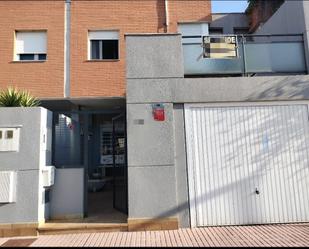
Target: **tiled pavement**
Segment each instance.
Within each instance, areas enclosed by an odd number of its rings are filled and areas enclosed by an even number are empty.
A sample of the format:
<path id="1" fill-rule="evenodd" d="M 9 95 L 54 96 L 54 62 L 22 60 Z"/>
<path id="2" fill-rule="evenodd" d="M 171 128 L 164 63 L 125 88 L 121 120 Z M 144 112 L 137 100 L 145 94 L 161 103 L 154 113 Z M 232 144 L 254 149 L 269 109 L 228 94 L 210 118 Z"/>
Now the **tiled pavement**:
<path id="1" fill-rule="evenodd" d="M 59 247 L 66 246 L 130 246 L 210 246 L 223 246 L 252 247 L 261 246 L 265 247 L 276 246 L 309 246 L 309 223 L 304 224 L 274 225 L 250 226 L 216 227 L 189 229 L 181 229 L 173 231 L 165 231 L 129 232 L 95 233 L 66 234 L 60 235 L 45 235 L 39 236 L 35 242 L 30 246 L 55 246 Z M 0 239 L 0 245 L 13 238 Z"/>

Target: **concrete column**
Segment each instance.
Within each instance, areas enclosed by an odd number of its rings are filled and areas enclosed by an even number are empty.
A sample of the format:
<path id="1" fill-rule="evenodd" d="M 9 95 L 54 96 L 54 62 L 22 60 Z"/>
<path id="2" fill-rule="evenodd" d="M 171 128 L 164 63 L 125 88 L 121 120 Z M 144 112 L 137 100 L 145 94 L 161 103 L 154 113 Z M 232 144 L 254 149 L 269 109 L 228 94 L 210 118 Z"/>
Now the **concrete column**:
<path id="1" fill-rule="evenodd" d="M 158 93 L 153 93 L 153 98 L 148 98 L 145 96 L 138 98 L 136 94 L 140 90 L 135 85 L 159 84 L 163 81 L 173 81 L 184 78 L 181 38 L 179 34 L 159 35 L 149 34 L 147 35 L 131 35 L 126 37 L 127 49 L 127 131 L 128 157 L 128 182 L 129 204 L 129 230 L 130 228 L 130 221 L 141 219 L 160 220 L 168 218 L 178 218 L 179 211 L 176 190 L 175 142 L 174 129 L 174 119 L 173 104 L 168 102 L 163 102 L 165 114 L 165 121 L 154 121 L 152 106 L 155 102 Z M 168 91 L 168 89 L 164 88 L 160 92 Z"/>

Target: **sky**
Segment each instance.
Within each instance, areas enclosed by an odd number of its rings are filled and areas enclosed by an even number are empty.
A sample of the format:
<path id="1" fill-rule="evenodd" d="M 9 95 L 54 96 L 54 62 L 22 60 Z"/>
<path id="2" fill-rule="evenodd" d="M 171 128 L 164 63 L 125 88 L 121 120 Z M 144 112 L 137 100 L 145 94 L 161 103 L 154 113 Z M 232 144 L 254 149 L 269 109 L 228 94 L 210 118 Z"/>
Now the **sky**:
<path id="1" fill-rule="evenodd" d="M 240 12 L 244 12 L 246 8 L 248 5 L 247 0 L 238 1 L 230 0 L 212 0 L 212 12 L 215 13 L 221 12 L 222 13 L 227 13 Z"/>

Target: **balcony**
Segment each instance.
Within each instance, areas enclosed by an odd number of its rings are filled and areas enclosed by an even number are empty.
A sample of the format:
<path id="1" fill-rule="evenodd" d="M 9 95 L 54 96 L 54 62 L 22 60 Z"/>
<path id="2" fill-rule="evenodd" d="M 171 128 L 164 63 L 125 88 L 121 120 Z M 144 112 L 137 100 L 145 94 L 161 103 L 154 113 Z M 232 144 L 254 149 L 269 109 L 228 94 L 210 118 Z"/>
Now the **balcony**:
<path id="1" fill-rule="evenodd" d="M 289 35 L 247 35 L 235 36 L 234 55 L 227 58 L 223 55 L 226 48 L 215 48 L 212 50 L 220 50 L 222 58 L 212 58 L 211 55 L 205 56 L 205 43 L 203 43 L 203 37 L 199 36 L 183 36 L 182 41 L 184 57 L 184 66 L 185 76 L 189 77 L 200 76 L 198 77 L 209 76 L 237 76 L 241 75 L 245 76 L 283 74 L 306 74 L 307 70 L 305 56 L 304 40 L 302 34 L 293 34 Z M 215 35 L 217 36 L 207 36 L 208 39 L 222 39 L 233 36 Z"/>

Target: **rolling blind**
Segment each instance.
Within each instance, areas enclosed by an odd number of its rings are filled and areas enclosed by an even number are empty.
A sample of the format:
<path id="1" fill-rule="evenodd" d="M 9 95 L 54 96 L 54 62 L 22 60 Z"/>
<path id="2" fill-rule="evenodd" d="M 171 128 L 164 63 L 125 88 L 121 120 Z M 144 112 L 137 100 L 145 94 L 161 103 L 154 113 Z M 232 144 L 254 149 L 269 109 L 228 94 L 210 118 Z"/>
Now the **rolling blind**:
<path id="1" fill-rule="evenodd" d="M 16 32 L 16 54 L 45 54 L 47 51 L 47 35 L 45 31 L 39 32 L 34 31 L 36 32 Z"/>
<path id="2" fill-rule="evenodd" d="M 119 32 L 117 31 L 89 31 L 88 36 L 90 41 L 91 40 L 118 40 L 119 38 Z"/>

